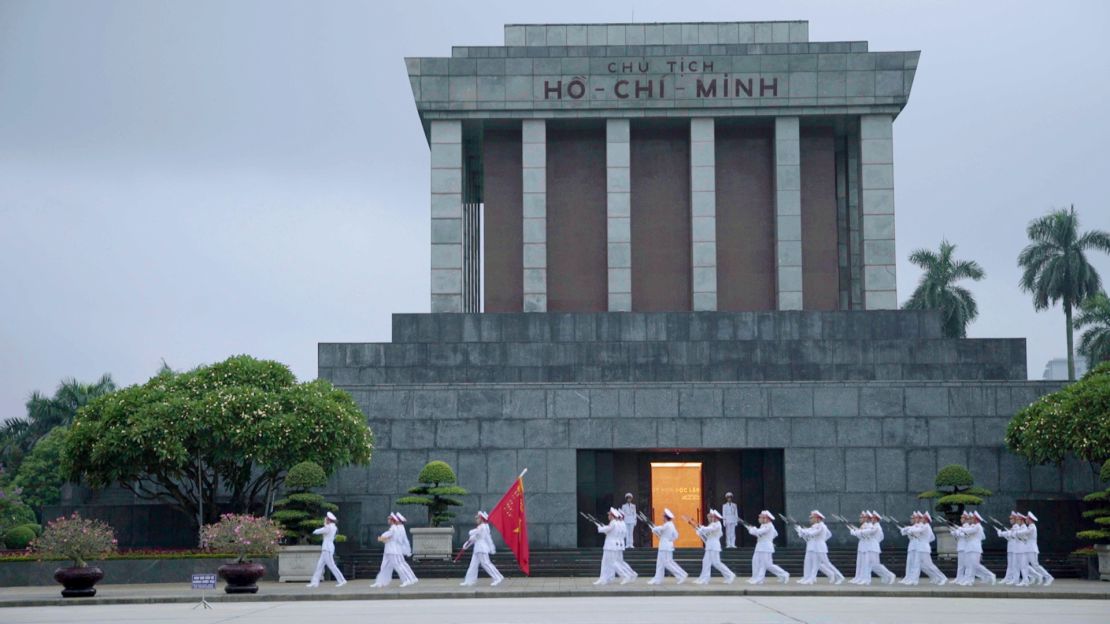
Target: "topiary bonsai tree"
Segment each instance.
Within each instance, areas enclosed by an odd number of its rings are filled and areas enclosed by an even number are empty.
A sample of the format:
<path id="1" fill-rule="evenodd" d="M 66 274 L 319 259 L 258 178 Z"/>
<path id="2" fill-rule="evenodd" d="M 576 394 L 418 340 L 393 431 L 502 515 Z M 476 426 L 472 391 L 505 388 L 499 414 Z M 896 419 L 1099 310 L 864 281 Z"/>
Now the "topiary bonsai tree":
<path id="1" fill-rule="evenodd" d="M 323 496 L 311 491 L 325 485 L 327 481 L 327 474 L 319 464 L 311 461 L 306 461 L 297 464 L 288 470 L 285 480 L 285 486 L 288 491 L 288 495 L 274 503 L 275 510 L 270 517 L 281 527 L 286 543 L 299 544 L 305 542 L 320 543 L 321 537 L 313 535 L 313 531 L 322 525 L 324 513 L 338 511 L 338 505 L 327 502 Z M 344 535 L 336 535 L 336 542 L 342 542 L 347 539 Z"/>
<path id="2" fill-rule="evenodd" d="M 985 488 L 974 486 L 973 476 L 965 467 L 955 464 L 951 464 L 942 468 L 938 473 L 935 480 L 936 489 L 923 492 L 918 495 L 918 499 L 926 499 L 935 500 L 935 511 L 942 513 L 950 523 L 958 524 L 961 516 L 967 506 L 983 504 L 983 499 L 992 495 L 991 491 Z"/>
<path id="3" fill-rule="evenodd" d="M 428 463 L 421 471 L 418 477 L 419 485 L 411 488 L 407 491 L 413 495 L 400 498 L 397 503 L 401 505 L 419 505 L 427 507 L 429 526 L 436 527 L 451 520 L 455 515 L 449 508 L 462 505 L 461 501 L 454 497 L 468 494 L 467 490 L 456 485 L 456 476 L 451 467 L 445 462 L 436 460 Z"/>
<path id="4" fill-rule="evenodd" d="M 1083 512 L 1083 517 L 1091 520 L 1096 524 L 1095 528 L 1082 531 L 1076 534 L 1077 538 L 1097 544 L 1110 544 L 1110 488 L 1086 495 L 1083 500 L 1088 503 L 1094 505 L 1094 508 Z M 1103 464 L 1100 473 L 1100 480 L 1105 483 L 1110 481 L 1110 459 Z"/>

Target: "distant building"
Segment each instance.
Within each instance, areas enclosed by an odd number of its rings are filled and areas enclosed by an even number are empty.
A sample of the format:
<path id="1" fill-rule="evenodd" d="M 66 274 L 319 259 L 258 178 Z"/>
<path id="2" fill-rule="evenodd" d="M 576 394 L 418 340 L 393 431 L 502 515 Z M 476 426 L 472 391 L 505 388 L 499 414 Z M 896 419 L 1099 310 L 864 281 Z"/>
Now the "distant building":
<path id="1" fill-rule="evenodd" d="M 1042 379 L 1047 380 L 1068 380 L 1068 373 L 1067 358 L 1062 357 L 1051 359 L 1046 363 L 1043 374 Z M 1088 369 L 1088 361 L 1086 357 L 1076 354 L 1075 359 L 1075 372 L 1076 378 L 1080 377 L 1086 373 Z"/>

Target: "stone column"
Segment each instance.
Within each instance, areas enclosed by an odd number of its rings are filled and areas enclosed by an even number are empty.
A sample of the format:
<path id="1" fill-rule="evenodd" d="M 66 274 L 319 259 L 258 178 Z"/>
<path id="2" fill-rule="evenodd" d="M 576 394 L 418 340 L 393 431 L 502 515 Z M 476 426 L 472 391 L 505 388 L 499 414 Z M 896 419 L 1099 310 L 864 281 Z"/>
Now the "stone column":
<path id="1" fill-rule="evenodd" d="M 630 125 L 628 119 L 608 119 L 606 125 L 607 212 L 608 310 L 613 311 L 632 311 L 631 291 L 630 187 Z"/>
<path id="2" fill-rule="evenodd" d="M 862 215 L 864 309 L 897 309 L 893 162 L 892 131 L 893 116 L 889 115 L 862 115 L 860 126 L 861 209 Z"/>
<path id="3" fill-rule="evenodd" d="M 713 118 L 693 118 L 690 125 L 691 225 L 693 311 L 715 311 L 717 307 L 716 229 L 715 206 L 715 127 Z"/>
<path id="4" fill-rule="evenodd" d="M 463 170 L 461 120 L 431 122 L 431 302 L 431 312 L 463 312 Z"/>
<path id="5" fill-rule="evenodd" d="M 775 210 L 777 310 L 803 310 L 802 275 L 801 197 L 800 184 L 800 126 L 798 117 L 775 117 L 775 189 L 776 193 Z"/>
<path id="6" fill-rule="evenodd" d="M 547 295 L 546 264 L 547 256 L 546 231 L 546 122 L 541 120 L 523 120 L 522 125 L 523 224 L 523 311 L 528 312 L 545 312 L 547 308 Z"/>

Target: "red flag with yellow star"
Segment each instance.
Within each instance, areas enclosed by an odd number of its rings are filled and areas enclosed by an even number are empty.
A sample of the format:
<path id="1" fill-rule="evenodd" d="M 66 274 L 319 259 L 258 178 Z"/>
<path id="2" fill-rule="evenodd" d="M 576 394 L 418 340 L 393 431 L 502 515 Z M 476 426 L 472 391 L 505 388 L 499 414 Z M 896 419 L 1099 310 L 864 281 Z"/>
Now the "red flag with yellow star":
<path id="1" fill-rule="evenodd" d="M 525 469 L 497 504 L 489 513 L 489 522 L 497 528 L 506 544 L 515 555 L 519 566 L 525 575 L 530 575 L 529 558 L 529 549 L 523 481 Z"/>

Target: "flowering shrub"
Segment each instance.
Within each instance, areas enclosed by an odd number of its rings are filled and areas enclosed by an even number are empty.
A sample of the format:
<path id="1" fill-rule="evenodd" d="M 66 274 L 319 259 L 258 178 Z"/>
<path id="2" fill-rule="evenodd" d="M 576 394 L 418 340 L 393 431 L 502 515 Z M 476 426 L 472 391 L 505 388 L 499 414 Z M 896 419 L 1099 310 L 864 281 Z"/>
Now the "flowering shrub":
<path id="1" fill-rule="evenodd" d="M 31 547 L 41 558 L 60 559 L 71 559 L 76 567 L 87 567 L 87 560 L 100 558 L 116 550 L 117 544 L 112 528 L 104 522 L 83 518 L 75 511 L 71 516 L 59 518 L 48 524 L 42 535 L 33 542 Z"/>
<path id="2" fill-rule="evenodd" d="M 200 546 L 208 550 L 233 553 L 237 558 L 237 562 L 241 563 L 252 557 L 267 557 L 276 554 L 278 542 L 283 536 L 282 530 L 272 520 L 248 515 L 223 514 L 218 522 L 203 526 Z"/>

